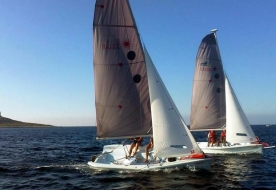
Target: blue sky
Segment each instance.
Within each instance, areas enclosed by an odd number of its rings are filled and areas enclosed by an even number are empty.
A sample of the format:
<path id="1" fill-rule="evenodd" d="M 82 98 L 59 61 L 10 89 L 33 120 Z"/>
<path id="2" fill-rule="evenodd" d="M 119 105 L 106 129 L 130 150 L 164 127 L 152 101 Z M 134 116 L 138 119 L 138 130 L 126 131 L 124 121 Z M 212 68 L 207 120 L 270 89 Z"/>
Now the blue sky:
<path id="1" fill-rule="evenodd" d="M 142 38 L 165 84 L 187 124 L 189 124 L 189 118 L 195 57 L 201 40 L 211 29 L 218 28 L 217 34 L 224 67 L 240 102 L 251 124 L 259 124 L 276 123 L 276 65 L 276 51 L 274 46 L 276 42 L 276 1 L 272 0 L 233 0 L 229 1 L 213 0 L 195 0 L 191 1 L 177 0 L 129 0 Z M 96 125 L 95 119 L 92 53 L 92 26 L 95 0 L 89 0 L 1 0 L 0 16 L 0 110 L 3 116 L 22 121 L 42 123 L 63 126 L 85 126 Z"/>

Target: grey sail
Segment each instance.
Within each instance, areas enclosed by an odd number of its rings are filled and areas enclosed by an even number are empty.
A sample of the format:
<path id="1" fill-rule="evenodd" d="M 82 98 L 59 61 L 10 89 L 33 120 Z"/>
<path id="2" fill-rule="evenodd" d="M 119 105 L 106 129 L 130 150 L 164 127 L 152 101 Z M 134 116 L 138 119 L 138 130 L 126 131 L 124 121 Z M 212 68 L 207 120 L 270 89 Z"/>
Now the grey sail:
<path id="1" fill-rule="evenodd" d="M 97 0 L 95 7 L 93 26 L 93 42 L 94 58 L 93 58 L 95 89 L 96 118 L 97 122 L 97 138 L 117 138 L 148 135 L 152 134 L 151 127 L 151 120 L 148 81 L 143 51 L 133 16 L 128 1 L 124 0 Z"/>
<path id="2" fill-rule="evenodd" d="M 216 38 L 215 33 L 212 33 L 205 36 L 202 41 L 199 47 L 196 59 L 196 63 L 195 67 L 193 85 L 192 100 L 190 120 L 190 130 L 199 130 L 220 129 L 225 126 L 226 121 L 225 84 L 225 78 L 220 54 L 219 49 Z"/>

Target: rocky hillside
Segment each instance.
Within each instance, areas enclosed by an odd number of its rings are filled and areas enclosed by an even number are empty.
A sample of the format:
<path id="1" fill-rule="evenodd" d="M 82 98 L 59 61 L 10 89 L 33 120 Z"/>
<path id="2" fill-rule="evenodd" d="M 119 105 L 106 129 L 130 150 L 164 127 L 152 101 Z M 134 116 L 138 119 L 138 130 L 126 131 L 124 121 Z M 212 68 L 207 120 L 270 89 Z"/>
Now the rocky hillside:
<path id="1" fill-rule="evenodd" d="M 0 127 L 52 127 L 54 126 L 42 124 L 32 123 L 23 122 L 14 120 L 4 117 L 0 116 Z"/>

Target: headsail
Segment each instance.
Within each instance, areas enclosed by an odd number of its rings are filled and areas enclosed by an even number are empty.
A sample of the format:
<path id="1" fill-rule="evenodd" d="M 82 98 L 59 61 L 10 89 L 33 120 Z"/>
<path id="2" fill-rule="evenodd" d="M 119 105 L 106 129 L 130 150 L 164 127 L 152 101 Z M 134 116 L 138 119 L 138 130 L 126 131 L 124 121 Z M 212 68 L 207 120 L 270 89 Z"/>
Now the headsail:
<path id="1" fill-rule="evenodd" d="M 95 97 L 97 126 L 97 138 L 115 138 L 146 135 L 151 127 L 151 118 L 149 97 L 147 73 L 142 48 L 137 29 L 128 0 L 97 0 L 95 6 L 94 20 L 93 24 L 94 56 Z"/>
<path id="2" fill-rule="evenodd" d="M 227 77 L 226 75 L 225 79 L 226 99 L 226 116 L 227 118 L 226 123 L 227 133 L 226 137 L 226 141 L 233 143 L 242 143 L 253 142 L 257 141 L 257 140 L 253 131 L 248 121 L 244 112 L 243 111 L 235 94 Z"/>
<path id="3" fill-rule="evenodd" d="M 225 117 L 226 116 L 225 109 L 225 92 L 224 73 L 220 53 L 215 34 L 215 29 L 213 33 L 206 35 L 203 39 L 199 47 L 196 59 L 196 62 L 194 74 L 192 100 L 190 122 L 190 130 L 198 130 L 221 129 L 224 127 L 226 122 Z"/>
<path id="4" fill-rule="evenodd" d="M 198 146 L 186 125 L 173 101 L 168 92 L 152 61 L 146 49 L 144 48 L 146 64 L 147 66 L 150 94 L 152 117 L 154 148 L 155 155 L 158 157 L 174 157 L 186 155 L 189 155 L 191 152 L 200 153 L 201 151 Z"/>

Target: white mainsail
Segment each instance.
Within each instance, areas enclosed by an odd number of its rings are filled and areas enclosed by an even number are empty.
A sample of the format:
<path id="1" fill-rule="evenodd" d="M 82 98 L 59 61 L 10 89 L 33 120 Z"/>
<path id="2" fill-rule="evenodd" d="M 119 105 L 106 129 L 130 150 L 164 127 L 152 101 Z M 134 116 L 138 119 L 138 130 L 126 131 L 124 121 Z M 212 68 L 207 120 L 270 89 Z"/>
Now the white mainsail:
<path id="1" fill-rule="evenodd" d="M 226 105 L 226 128 L 227 130 L 226 141 L 233 143 L 244 143 L 253 142 L 257 141 L 254 133 L 247 118 L 242 109 L 236 96 L 228 79 L 226 75 L 225 75 Z"/>
<path id="2" fill-rule="evenodd" d="M 154 148 L 155 156 L 160 157 L 173 157 L 189 155 L 191 154 L 191 151 L 196 153 L 200 153 L 201 151 L 197 145 L 197 144 L 180 115 L 180 114 L 166 88 L 153 63 L 145 47 L 144 49 L 145 59 L 148 73 L 148 77 L 150 93 L 151 106 L 152 120 L 153 132 Z"/>

